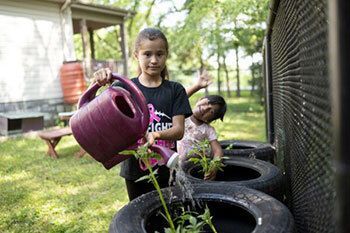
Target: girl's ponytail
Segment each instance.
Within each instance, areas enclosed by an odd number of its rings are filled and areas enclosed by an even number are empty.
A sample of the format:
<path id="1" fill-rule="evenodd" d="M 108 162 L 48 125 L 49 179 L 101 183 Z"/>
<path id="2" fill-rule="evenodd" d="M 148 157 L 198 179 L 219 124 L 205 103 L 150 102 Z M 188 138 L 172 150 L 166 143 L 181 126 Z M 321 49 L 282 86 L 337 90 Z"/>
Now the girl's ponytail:
<path id="1" fill-rule="evenodd" d="M 163 70 L 162 69 L 160 76 L 161 76 L 163 80 L 168 80 L 169 78 L 169 73 L 168 72 L 166 64 Z"/>

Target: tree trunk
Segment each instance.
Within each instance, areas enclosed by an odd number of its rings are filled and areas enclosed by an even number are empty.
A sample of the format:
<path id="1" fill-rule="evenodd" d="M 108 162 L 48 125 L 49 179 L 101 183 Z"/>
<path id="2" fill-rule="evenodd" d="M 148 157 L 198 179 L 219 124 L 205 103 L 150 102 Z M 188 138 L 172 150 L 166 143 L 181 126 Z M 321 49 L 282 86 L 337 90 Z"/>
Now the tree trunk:
<path id="1" fill-rule="evenodd" d="M 93 30 L 88 28 L 90 43 L 91 59 L 95 59 L 95 49 L 94 36 L 94 32 Z"/>
<path id="2" fill-rule="evenodd" d="M 235 47 L 236 61 L 236 71 L 237 87 L 236 96 L 239 97 L 241 96 L 240 89 L 240 75 L 239 60 L 238 52 L 239 46 L 237 46 Z"/>
<path id="3" fill-rule="evenodd" d="M 263 106 L 265 102 L 264 99 L 263 81 L 264 80 L 263 77 L 262 67 L 261 66 L 257 66 L 258 73 L 258 77 L 256 77 L 257 82 L 257 86 L 259 98 L 260 100 L 260 104 Z"/>
<path id="4" fill-rule="evenodd" d="M 218 52 L 217 57 L 218 68 L 217 73 L 217 79 L 218 93 L 220 96 L 221 92 L 221 80 L 220 76 L 221 64 L 220 59 L 220 55 Z"/>
<path id="5" fill-rule="evenodd" d="M 227 56 L 223 55 L 223 67 L 225 72 L 226 82 L 227 96 L 230 97 L 231 97 L 230 87 L 229 78 L 229 74 L 226 63 L 226 57 Z"/>
<path id="6" fill-rule="evenodd" d="M 132 29 L 134 25 L 133 26 L 134 22 L 134 17 L 130 17 L 130 20 L 127 31 L 128 31 L 128 35 L 132 35 Z M 138 8 L 140 2 L 139 0 L 135 0 L 133 3 L 132 11 L 136 12 Z"/>
<path id="7" fill-rule="evenodd" d="M 122 52 L 123 62 L 123 74 L 126 76 L 128 76 L 128 54 L 126 38 L 125 34 L 125 30 L 124 23 L 121 23 L 120 26 L 120 39 L 121 37 L 120 44 Z"/>
<path id="8" fill-rule="evenodd" d="M 251 68 L 250 66 L 251 74 L 251 91 L 250 95 L 253 96 L 255 89 L 256 80 L 255 77 L 255 65 L 253 61 L 252 60 Z"/>
<path id="9" fill-rule="evenodd" d="M 135 17 L 130 17 L 130 20 L 128 24 L 127 30 L 127 34 L 125 33 L 128 37 L 132 38 L 134 36 L 133 32 L 133 28 L 138 26 L 133 24 L 135 24 Z M 141 1 L 137 0 L 134 0 L 132 6 L 132 11 L 137 12 Z M 126 45 L 127 47 L 127 51 L 126 51 L 128 55 L 133 54 L 133 47 L 131 43 L 130 43 Z M 137 19 L 136 22 L 137 24 Z"/>
<path id="10" fill-rule="evenodd" d="M 251 71 L 252 78 L 251 81 L 251 90 L 250 94 L 252 97 L 255 90 L 255 78 L 254 71 L 255 73 L 254 68 L 252 68 Z"/>
<path id="11" fill-rule="evenodd" d="M 150 24 L 149 19 L 150 15 L 152 11 L 152 9 L 155 3 L 155 0 L 153 0 L 148 8 L 148 10 L 145 16 L 145 23 L 146 21 L 149 25 Z"/>

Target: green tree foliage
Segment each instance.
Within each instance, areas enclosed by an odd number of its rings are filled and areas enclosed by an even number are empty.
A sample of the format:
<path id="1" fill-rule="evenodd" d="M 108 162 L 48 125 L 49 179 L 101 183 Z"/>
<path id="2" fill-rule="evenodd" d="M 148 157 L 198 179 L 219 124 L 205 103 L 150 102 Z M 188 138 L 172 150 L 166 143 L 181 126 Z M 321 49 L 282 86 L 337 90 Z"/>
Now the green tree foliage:
<path id="1" fill-rule="evenodd" d="M 133 11 L 135 14 L 127 20 L 126 27 L 127 31 L 129 55 L 131 57 L 133 53 L 133 48 L 134 40 L 138 32 L 144 27 L 158 27 L 167 35 L 170 46 L 170 58 L 168 62 L 170 69 L 181 71 L 186 74 L 190 74 L 199 69 L 215 69 L 217 85 L 221 92 L 221 85 L 225 82 L 227 91 L 230 91 L 230 84 L 235 83 L 236 85 L 237 95 L 239 95 L 240 87 L 239 58 L 238 54 L 244 54 L 247 56 L 252 56 L 261 52 L 268 10 L 268 0 L 186 0 L 182 6 L 176 5 L 174 1 L 164 0 L 91 0 L 92 3 L 109 5 Z M 98 35 L 96 46 L 96 57 L 104 59 L 111 56 L 120 57 L 120 49 L 115 41 L 119 29 L 116 27 L 108 33 Z M 171 26 L 166 25 L 164 19 L 172 19 L 173 15 L 179 13 L 185 15 L 184 19 Z M 154 10 L 160 4 L 168 3 L 168 10 L 164 13 L 160 15 L 154 15 Z M 216 64 L 210 63 L 209 60 L 216 61 Z M 110 52 L 114 49 L 118 50 L 118 52 Z M 227 58 L 237 57 L 234 59 Z M 238 56 L 231 56 L 235 54 Z"/>
<path id="2" fill-rule="evenodd" d="M 239 59 L 236 63 L 225 58 L 231 53 L 236 53 L 238 56 L 238 50 L 243 50 L 246 55 L 252 55 L 261 51 L 262 44 L 265 28 L 264 24 L 267 17 L 268 0 L 209 0 L 205 1 L 199 0 L 187 0 L 183 7 L 177 11 L 186 12 L 186 17 L 184 21 L 172 28 L 167 28 L 167 31 L 172 31 L 170 39 L 173 51 L 176 55 L 172 57 L 177 60 L 172 62 L 178 64 L 178 68 L 183 70 L 203 68 L 212 56 L 217 62 L 216 68 L 217 72 L 218 91 L 221 92 L 221 84 L 223 80 L 221 71 L 222 67 L 227 75 L 229 67 L 237 69 L 236 78 L 238 97 L 240 89 L 239 82 Z M 230 90 L 229 85 L 230 77 L 226 78 L 227 90 Z"/>

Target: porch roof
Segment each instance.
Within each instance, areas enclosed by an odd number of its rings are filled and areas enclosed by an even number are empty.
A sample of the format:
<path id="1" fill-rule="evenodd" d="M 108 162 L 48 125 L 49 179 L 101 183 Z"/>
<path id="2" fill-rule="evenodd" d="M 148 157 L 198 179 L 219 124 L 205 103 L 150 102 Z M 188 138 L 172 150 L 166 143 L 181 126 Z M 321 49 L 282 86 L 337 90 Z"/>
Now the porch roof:
<path id="1" fill-rule="evenodd" d="M 114 7 L 100 6 L 102 5 L 87 4 L 79 2 L 73 2 L 70 7 L 71 7 L 73 23 L 73 30 L 74 34 L 80 33 L 80 20 L 85 18 L 87 27 L 90 30 L 96 30 L 102 28 L 120 24 L 124 22 L 127 17 L 134 15 L 134 12 Z"/>
<path id="2" fill-rule="evenodd" d="M 76 0 L 46 0 L 48 1 L 60 3 L 62 4 L 62 8 L 71 7 L 73 26 L 73 33 L 75 34 L 80 33 L 80 19 L 86 19 L 86 25 L 89 30 L 96 30 L 102 28 L 120 24 L 124 22 L 127 18 L 133 16 L 136 12 L 123 9 L 116 7 L 86 3 L 82 1 Z"/>

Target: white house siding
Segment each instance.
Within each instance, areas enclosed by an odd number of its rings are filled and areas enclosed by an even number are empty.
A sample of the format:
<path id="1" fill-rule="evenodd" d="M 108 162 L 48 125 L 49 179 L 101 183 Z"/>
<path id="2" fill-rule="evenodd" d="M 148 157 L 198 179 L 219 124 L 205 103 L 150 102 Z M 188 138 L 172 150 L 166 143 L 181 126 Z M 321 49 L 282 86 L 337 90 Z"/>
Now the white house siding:
<path id="1" fill-rule="evenodd" d="M 40 100 L 46 100 L 62 98 L 62 94 L 59 77 L 59 70 L 62 64 L 63 59 L 63 46 L 60 13 L 60 9 L 57 4 L 48 2 L 28 0 L 0 0 L 0 103 L 22 102 Z"/>

